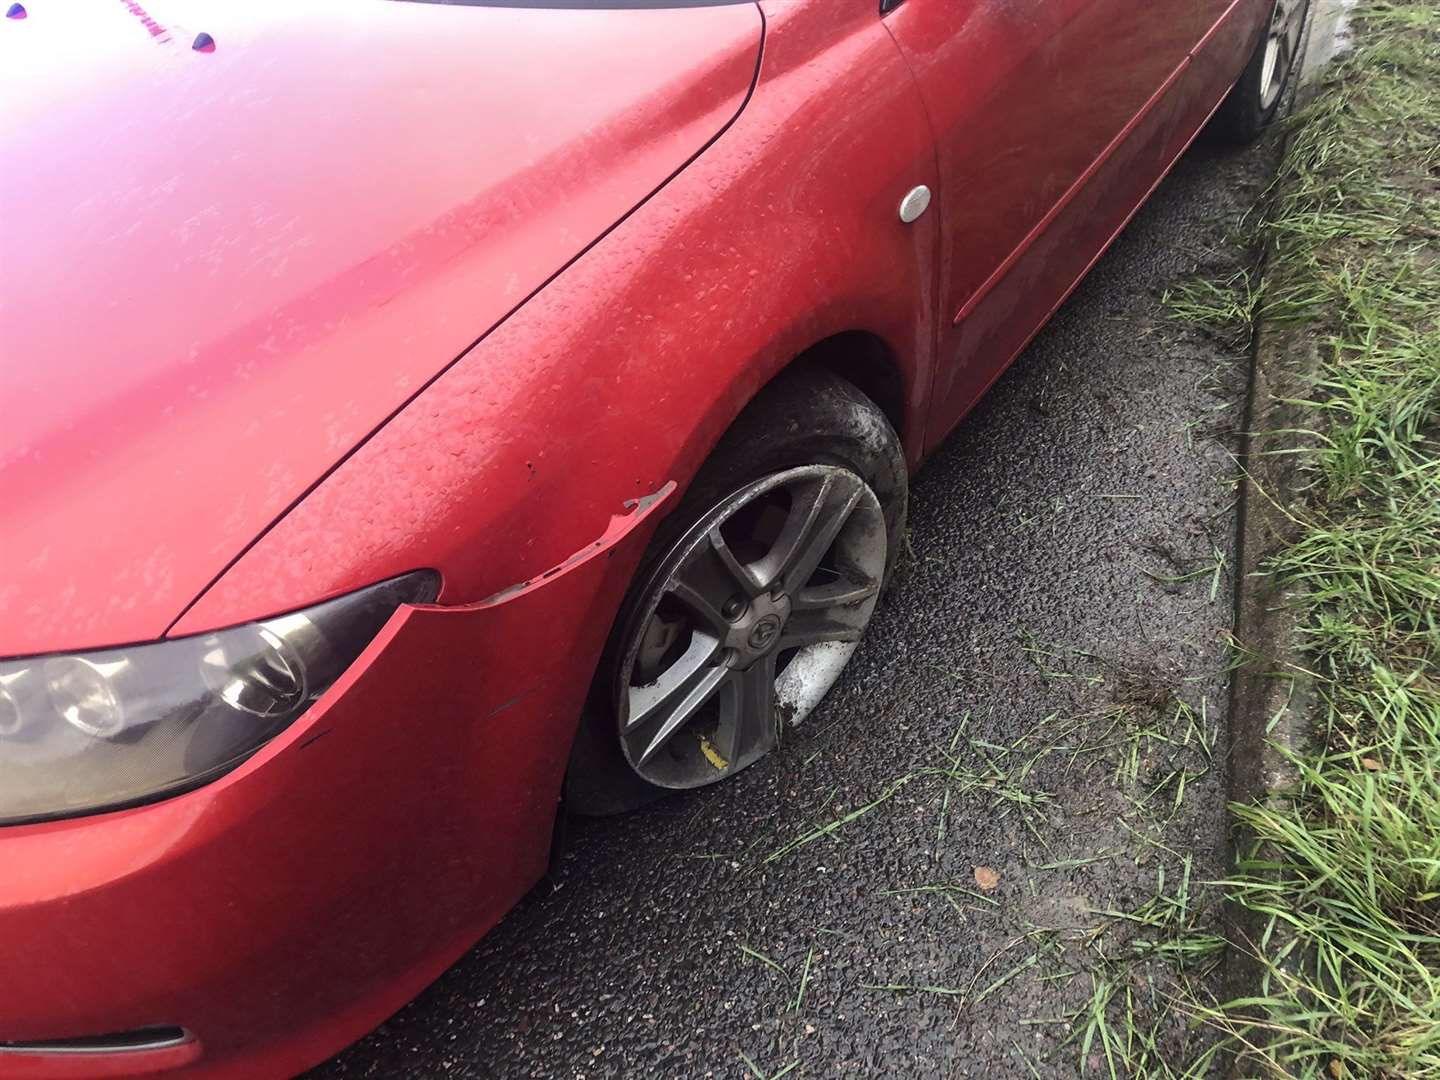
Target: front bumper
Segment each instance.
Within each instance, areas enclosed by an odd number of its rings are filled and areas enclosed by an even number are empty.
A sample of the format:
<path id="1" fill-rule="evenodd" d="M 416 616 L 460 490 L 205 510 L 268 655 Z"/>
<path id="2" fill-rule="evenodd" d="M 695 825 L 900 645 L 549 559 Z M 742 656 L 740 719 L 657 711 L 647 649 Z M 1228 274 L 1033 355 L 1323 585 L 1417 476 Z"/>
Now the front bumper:
<path id="1" fill-rule="evenodd" d="M 373 1027 L 416 994 L 497 921 L 543 872 L 569 748 L 592 670 L 656 499 L 615 520 L 599 541 L 541 578 L 468 608 L 402 607 L 341 680 L 304 717 L 236 770 L 198 790 L 144 808 L 0 830 L 0 1079 L 138 1075 L 289 1076 L 321 1060 Z M 14 1044 L 81 1038 L 157 1027 L 183 1028 L 189 1038 L 168 1047 L 104 1053 L 25 1049 Z"/>

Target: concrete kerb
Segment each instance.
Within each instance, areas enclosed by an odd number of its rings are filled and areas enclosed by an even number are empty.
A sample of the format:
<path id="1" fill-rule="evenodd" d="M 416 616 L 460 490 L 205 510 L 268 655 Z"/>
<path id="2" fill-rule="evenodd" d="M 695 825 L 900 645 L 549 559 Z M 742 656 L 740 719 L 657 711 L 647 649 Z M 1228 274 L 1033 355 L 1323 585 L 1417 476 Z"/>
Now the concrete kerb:
<path id="1" fill-rule="evenodd" d="M 1230 797 L 1234 803 L 1279 803 L 1297 778 L 1290 756 L 1303 748 L 1310 733 L 1316 689 L 1304 661 L 1295 600 L 1265 572 L 1266 561 L 1290 542 L 1296 529 L 1286 505 L 1302 480 L 1300 454 L 1310 440 L 1302 433 L 1315 427 L 1315 414 L 1294 402 L 1308 397 L 1319 362 L 1319 342 L 1311 328 L 1268 324 L 1262 318 L 1255 330 L 1252 369 L 1244 426 L 1234 638 L 1241 657 L 1232 676 L 1230 714 L 1231 732 Z M 1348 14 L 1355 0 L 1316 0 L 1306 28 L 1294 110 L 1300 110 L 1318 96 L 1324 67 L 1349 46 Z M 1262 919 L 1236 904 L 1227 912 L 1228 954 L 1222 989 L 1229 1000 L 1258 993 L 1266 969 L 1255 947 L 1266 928 Z M 1234 839 L 1236 853 L 1246 850 L 1254 840 L 1238 831 Z M 1243 1054 L 1232 1064 L 1231 1075 L 1247 1075 Z"/>

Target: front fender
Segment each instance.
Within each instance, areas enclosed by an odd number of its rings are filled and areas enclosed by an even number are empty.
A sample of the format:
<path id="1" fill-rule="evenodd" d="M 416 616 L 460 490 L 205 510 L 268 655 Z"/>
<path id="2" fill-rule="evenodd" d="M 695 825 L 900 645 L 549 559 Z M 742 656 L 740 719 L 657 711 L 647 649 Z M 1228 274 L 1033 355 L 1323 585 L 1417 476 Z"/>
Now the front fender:
<path id="1" fill-rule="evenodd" d="M 899 359 L 909 414 L 919 417 L 929 388 L 935 332 L 936 208 L 910 226 L 898 221 L 897 204 L 915 183 L 936 186 L 932 140 L 907 67 L 868 5 L 781 7 L 767 27 L 760 75 L 750 106 L 708 150 L 447 371 L 261 538 L 170 630 L 176 636 L 239 622 L 311 602 L 416 567 L 433 567 L 443 574 L 442 604 L 469 604 L 542 572 L 593 539 L 622 504 L 674 480 L 683 487 L 744 404 L 805 347 L 838 331 L 864 328 L 882 337 Z M 584 611 L 574 616 L 609 623 L 614 611 Z M 918 446 L 918 419 L 906 441 Z"/>

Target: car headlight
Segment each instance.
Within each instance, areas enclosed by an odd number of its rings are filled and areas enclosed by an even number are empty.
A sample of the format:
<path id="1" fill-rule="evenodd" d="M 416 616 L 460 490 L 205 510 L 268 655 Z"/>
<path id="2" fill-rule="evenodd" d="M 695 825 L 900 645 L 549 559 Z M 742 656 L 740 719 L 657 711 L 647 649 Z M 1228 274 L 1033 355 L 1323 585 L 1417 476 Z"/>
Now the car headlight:
<path id="1" fill-rule="evenodd" d="M 420 570 L 303 610 L 211 633 L 134 646 L 79 653 L 0 660 L 0 825 L 66 816 L 135 804 L 192 787 L 233 767 L 298 718 L 346 670 L 401 604 L 431 602 L 438 593 L 439 575 Z"/>

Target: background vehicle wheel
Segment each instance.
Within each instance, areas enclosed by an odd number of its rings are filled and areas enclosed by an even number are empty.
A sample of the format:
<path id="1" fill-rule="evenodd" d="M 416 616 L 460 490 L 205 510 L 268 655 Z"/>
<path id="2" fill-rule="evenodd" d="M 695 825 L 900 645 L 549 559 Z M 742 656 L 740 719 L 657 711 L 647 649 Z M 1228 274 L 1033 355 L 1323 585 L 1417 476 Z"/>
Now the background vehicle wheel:
<path id="1" fill-rule="evenodd" d="M 1241 144 L 1254 140 L 1275 119 L 1297 65 L 1309 0 L 1276 0 L 1268 25 L 1243 73 L 1222 104 L 1211 123 L 1211 132 L 1223 139 Z"/>
<path id="2" fill-rule="evenodd" d="M 643 560 L 606 648 L 571 760 L 565 801 L 572 811 L 602 815 L 634 808 L 671 791 L 700 787 L 730 777 L 775 748 L 783 726 L 800 722 L 817 706 L 851 657 L 872 614 L 901 542 L 907 501 L 907 474 L 899 440 L 884 414 L 849 382 L 819 370 L 783 374 L 742 413 L 701 470 L 677 510 L 662 524 Z"/>

